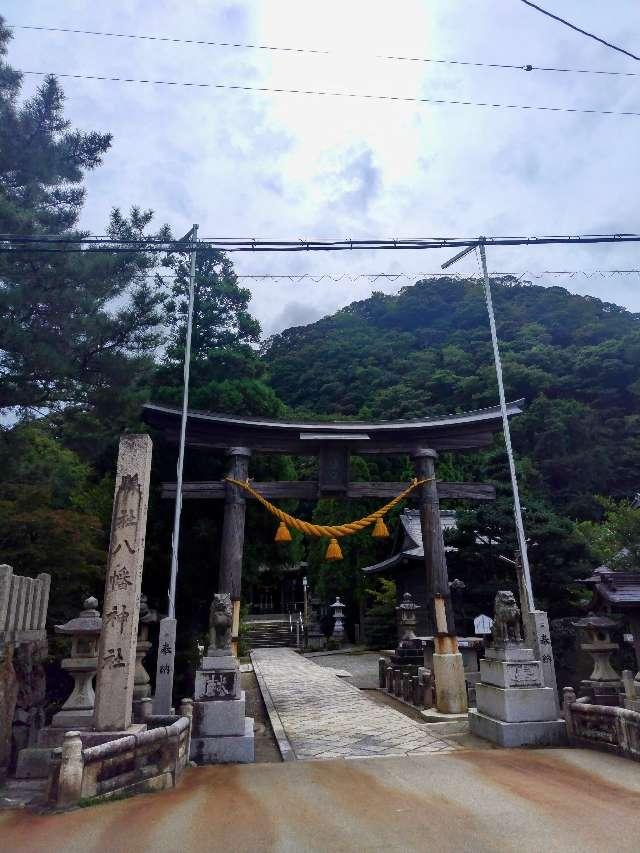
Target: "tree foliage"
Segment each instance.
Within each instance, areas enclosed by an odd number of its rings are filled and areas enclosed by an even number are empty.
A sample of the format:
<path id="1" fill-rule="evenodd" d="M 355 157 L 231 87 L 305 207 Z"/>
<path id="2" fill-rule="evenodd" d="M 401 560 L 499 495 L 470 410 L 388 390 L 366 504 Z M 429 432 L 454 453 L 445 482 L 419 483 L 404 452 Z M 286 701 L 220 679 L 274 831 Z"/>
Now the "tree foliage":
<path id="1" fill-rule="evenodd" d="M 604 509 L 604 516 L 600 522 L 584 521 L 578 525 L 579 533 L 583 536 L 592 554 L 613 570 L 630 571 L 640 571 L 640 507 L 637 499 L 633 502 L 626 500 L 617 502 L 609 498 L 601 497 L 597 499 Z"/>
<path id="2" fill-rule="evenodd" d="M 156 261 L 142 250 L 109 255 L 99 251 L 79 252 L 74 240 L 83 235 L 74 230 L 85 197 L 84 174 L 98 166 L 111 143 L 111 134 L 74 130 L 64 115 L 64 95 L 55 77 L 48 76 L 32 97 L 20 102 L 21 75 L 0 62 L 0 233 L 36 238 L 60 234 L 70 239 L 62 251 L 37 252 L 21 245 L 0 254 L 0 408 L 48 411 L 58 408 L 112 405 L 140 374 L 161 341 L 161 306 L 165 295 L 147 277 Z M 153 215 L 134 207 L 128 217 L 114 209 L 105 235 L 113 240 L 145 239 Z M 0 55 L 5 56 L 10 34 L 0 21 Z M 36 242 L 33 249 L 46 247 Z"/>

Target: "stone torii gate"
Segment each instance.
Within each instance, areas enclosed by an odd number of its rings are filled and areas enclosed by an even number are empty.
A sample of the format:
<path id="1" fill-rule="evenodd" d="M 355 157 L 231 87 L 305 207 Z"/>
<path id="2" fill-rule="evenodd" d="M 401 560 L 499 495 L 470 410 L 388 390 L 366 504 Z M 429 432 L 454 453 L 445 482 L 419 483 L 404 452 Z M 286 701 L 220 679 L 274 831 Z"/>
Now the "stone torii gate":
<path id="1" fill-rule="evenodd" d="M 467 709 L 461 656 L 458 652 L 439 509 L 439 499 L 493 500 L 495 487 L 485 484 L 440 482 L 435 479 L 437 452 L 475 450 L 488 446 L 502 426 L 500 407 L 494 407 L 460 414 L 426 419 L 389 422 L 291 422 L 252 418 L 242 418 L 192 411 L 187 416 L 186 447 L 225 451 L 230 461 L 228 474 L 239 481 L 248 478 L 251 453 L 282 453 L 292 455 L 316 455 L 319 460 L 319 481 L 276 481 L 251 484 L 267 499 L 369 498 L 390 499 L 407 487 L 405 482 L 349 482 L 349 459 L 351 454 L 388 456 L 409 455 L 413 460 L 416 477 L 429 480 L 418 491 L 431 619 L 437 641 L 434 663 L 440 670 L 436 677 L 442 688 L 438 707 L 442 712 L 458 713 Z M 242 490 L 227 481 L 183 482 L 183 499 L 224 499 L 224 513 L 218 591 L 230 593 L 234 604 L 233 637 L 237 642 L 241 589 L 246 497 Z M 150 425 L 162 431 L 167 440 L 177 443 L 180 432 L 181 410 L 147 403 L 143 408 L 143 418 Z M 176 497 L 176 483 L 164 483 L 162 495 L 167 498 Z M 523 400 L 507 404 L 508 415 L 521 414 Z"/>

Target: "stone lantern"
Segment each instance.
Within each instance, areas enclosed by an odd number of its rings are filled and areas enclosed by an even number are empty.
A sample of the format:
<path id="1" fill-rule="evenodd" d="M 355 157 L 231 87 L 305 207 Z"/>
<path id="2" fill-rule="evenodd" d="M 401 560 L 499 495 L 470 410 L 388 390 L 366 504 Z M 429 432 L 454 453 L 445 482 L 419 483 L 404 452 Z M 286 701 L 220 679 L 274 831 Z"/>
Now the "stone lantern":
<path id="1" fill-rule="evenodd" d="M 143 664 L 144 658 L 153 645 L 149 640 L 149 631 L 150 625 L 159 621 L 158 612 L 149 608 L 146 595 L 142 594 L 140 601 L 138 636 L 137 642 L 133 699 L 138 700 L 151 696 L 150 677 Z"/>
<path id="2" fill-rule="evenodd" d="M 412 595 L 408 592 L 403 595 L 401 603 L 396 609 L 398 616 L 398 626 L 401 639 L 395 652 L 391 657 L 392 665 L 403 667 L 410 666 L 418 667 L 423 665 L 423 648 L 422 641 L 414 635 L 417 622 L 417 612 L 420 608 L 414 601 Z"/>
<path id="3" fill-rule="evenodd" d="M 320 626 L 318 619 L 318 612 L 320 604 L 320 599 L 316 594 L 310 593 L 308 601 L 308 619 L 306 641 L 306 647 L 310 650 L 321 650 L 326 648 L 326 638 Z"/>
<path id="4" fill-rule="evenodd" d="M 420 608 L 415 603 L 411 594 L 407 592 L 403 596 L 401 604 L 395 609 L 399 616 L 399 624 L 401 636 L 400 644 L 402 645 L 405 641 L 416 641 L 415 629 L 417 622 L 417 618 L 416 611 Z"/>
<path id="5" fill-rule="evenodd" d="M 330 606 L 333 611 L 334 626 L 331 638 L 341 644 L 346 638 L 344 627 L 344 606 L 339 597 L 336 597 L 336 601 Z"/>
<path id="6" fill-rule="evenodd" d="M 612 629 L 617 627 L 617 623 L 608 617 L 591 614 L 586 617 L 572 624 L 582 630 L 586 641 L 581 643 L 581 649 L 587 652 L 593 659 L 594 667 L 590 677 L 581 682 L 581 689 L 598 704 L 617 705 L 621 688 L 621 677 L 613 668 L 610 661 L 610 655 L 618 649 L 618 644 L 612 641 L 610 634 Z"/>
<path id="7" fill-rule="evenodd" d="M 62 659 L 61 668 L 67 671 L 74 680 L 74 689 L 59 712 L 54 715 L 51 725 L 52 729 L 81 730 L 91 728 L 95 701 L 95 696 L 92 682 L 97 672 L 98 656 L 98 644 L 102 626 L 102 620 L 97 609 L 98 603 L 97 598 L 89 597 L 84 602 L 83 609 L 77 617 L 62 625 L 55 626 L 55 633 L 70 636 L 72 641 L 70 657 Z"/>

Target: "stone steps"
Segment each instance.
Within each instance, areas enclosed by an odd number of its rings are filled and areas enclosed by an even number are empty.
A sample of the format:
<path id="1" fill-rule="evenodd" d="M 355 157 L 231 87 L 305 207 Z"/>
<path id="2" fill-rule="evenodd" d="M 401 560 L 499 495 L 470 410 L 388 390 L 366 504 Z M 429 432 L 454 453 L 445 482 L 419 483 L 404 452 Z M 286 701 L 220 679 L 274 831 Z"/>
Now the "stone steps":
<path id="1" fill-rule="evenodd" d="M 296 643 L 296 630 L 291 631 L 288 617 L 276 617 L 272 619 L 263 618 L 246 621 L 246 639 L 251 648 L 286 647 L 293 647 Z"/>

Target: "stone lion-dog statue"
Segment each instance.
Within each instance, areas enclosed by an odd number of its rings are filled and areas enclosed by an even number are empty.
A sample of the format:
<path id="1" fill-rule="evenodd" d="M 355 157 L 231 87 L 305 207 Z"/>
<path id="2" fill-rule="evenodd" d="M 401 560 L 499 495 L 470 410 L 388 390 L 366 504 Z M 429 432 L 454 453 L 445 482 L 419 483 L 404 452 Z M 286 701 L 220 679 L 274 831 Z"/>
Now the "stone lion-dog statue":
<path id="1" fill-rule="evenodd" d="M 228 593 L 219 593 L 214 595 L 209 614 L 209 642 L 208 655 L 213 651 L 222 651 L 231 649 L 232 620 L 232 607 L 231 598 Z"/>
<path id="2" fill-rule="evenodd" d="M 512 642 L 521 643 L 522 639 L 520 624 L 520 610 L 516 602 L 514 594 L 510 591 L 498 591 L 495 598 L 494 613 L 494 622 L 492 632 L 493 642 L 505 643 Z"/>

